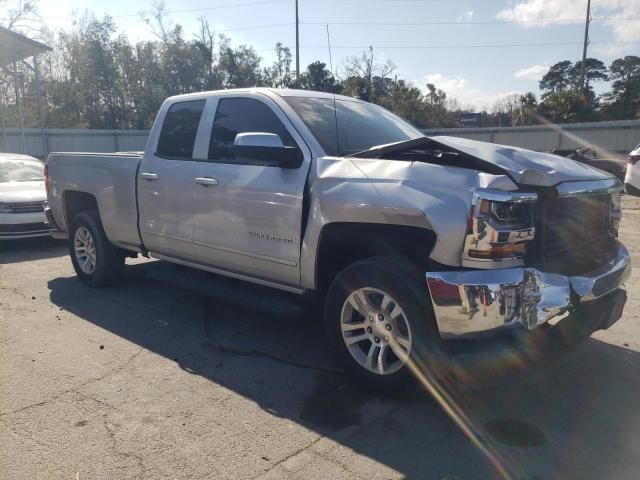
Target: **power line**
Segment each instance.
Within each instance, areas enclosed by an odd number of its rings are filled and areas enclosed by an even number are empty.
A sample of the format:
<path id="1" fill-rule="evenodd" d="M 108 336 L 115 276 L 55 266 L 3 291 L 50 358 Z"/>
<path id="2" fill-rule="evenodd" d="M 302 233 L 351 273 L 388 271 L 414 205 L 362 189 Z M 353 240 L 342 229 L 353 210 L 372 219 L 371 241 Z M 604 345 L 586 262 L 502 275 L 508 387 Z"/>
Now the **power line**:
<path id="1" fill-rule="evenodd" d="M 242 7 L 260 5 L 289 2 L 289 0 L 265 0 L 261 1 L 257 1 L 214 6 L 210 7 L 205 7 L 186 9 L 176 10 L 172 10 L 167 13 L 171 13 L 169 14 L 178 13 L 186 13 L 215 10 L 229 8 Z M 117 15 L 111 17 L 113 18 L 137 17 L 141 14 L 146 12 L 142 11 L 135 14 L 129 14 Z"/>
<path id="2" fill-rule="evenodd" d="M 229 29 L 219 30 L 215 30 L 216 33 L 224 33 L 238 31 L 258 29 L 263 29 L 281 27 L 289 27 L 295 24 L 293 22 L 289 22 L 287 23 L 269 24 L 241 27 Z"/>
<path id="3" fill-rule="evenodd" d="M 339 0 L 343 2 L 358 3 L 380 2 L 385 3 L 444 3 L 448 3 L 452 0 Z"/>
<path id="4" fill-rule="evenodd" d="M 459 45 L 401 45 L 403 46 L 393 45 L 332 45 L 332 49 L 367 49 L 370 47 L 380 49 L 445 49 L 476 48 L 506 48 L 529 47 L 573 46 L 578 45 L 582 45 L 582 42 L 557 42 L 555 43 L 533 43 L 511 44 L 481 44 Z M 590 42 L 590 44 L 611 45 L 640 44 L 640 42 L 631 42 Z M 327 47 L 321 45 L 301 45 L 300 48 L 313 49 L 323 49 Z"/>
<path id="5" fill-rule="evenodd" d="M 494 20 L 472 21 L 450 20 L 444 20 L 442 21 L 410 22 L 357 22 L 300 22 L 301 25 L 361 25 L 384 26 L 422 26 L 445 25 L 485 25 L 508 24 L 538 24 L 549 23 L 549 20 Z M 584 18 L 576 18 L 574 19 L 561 19 L 552 21 L 555 24 L 584 22 Z M 640 20 L 640 17 L 629 17 L 616 20 L 622 22 L 627 22 Z M 617 18 L 614 16 L 604 16 L 592 19 L 592 21 L 613 18 Z"/>

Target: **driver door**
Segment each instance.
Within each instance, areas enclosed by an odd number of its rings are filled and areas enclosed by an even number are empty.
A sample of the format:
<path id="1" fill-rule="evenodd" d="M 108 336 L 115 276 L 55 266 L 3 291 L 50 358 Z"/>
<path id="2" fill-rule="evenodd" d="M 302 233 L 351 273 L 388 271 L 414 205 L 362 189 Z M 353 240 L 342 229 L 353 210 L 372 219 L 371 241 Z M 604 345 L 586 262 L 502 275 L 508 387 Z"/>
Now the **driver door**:
<path id="1" fill-rule="evenodd" d="M 273 100 L 261 94 L 248 94 L 221 95 L 215 103 L 215 114 L 212 122 L 207 159 L 198 164 L 198 178 L 203 179 L 196 192 L 196 206 L 194 239 L 200 263 L 227 271 L 295 286 L 300 284 L 299 270 L 304 189 L 311 158 L 309 149 Z M 263 162 L 239 156 L 233 151 L 236 134 L 248 132 L 272 133 L 279 135 L 285 146 L 301 148 L 304 158 L 298 168 L 282 168 L 277 162 L 267 165 Z"/>

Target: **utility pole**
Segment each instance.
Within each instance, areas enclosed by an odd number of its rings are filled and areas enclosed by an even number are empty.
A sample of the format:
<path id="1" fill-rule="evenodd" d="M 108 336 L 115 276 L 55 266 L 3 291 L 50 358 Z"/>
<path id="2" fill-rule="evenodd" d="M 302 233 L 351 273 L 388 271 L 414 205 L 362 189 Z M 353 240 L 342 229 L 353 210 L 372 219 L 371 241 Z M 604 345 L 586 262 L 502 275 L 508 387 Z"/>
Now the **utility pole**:
<path id="1" fill-rule="evenodd" d="M 22 75 L 18 71 L 17 64 L 14 60 L 13 65 L 14 84 L 16 99 L 16 104 L 18 108 L 19 116 L 22 149 L 22 153 L 26 155 L 26 147 L 24 129 L 24 118 L 22 104 L 22 98 L 21 89 Z"/>
<path id="2" fill-rule="evenodd" d="M 2 130 L 3 144 L 3 148 L 1 151 L 8 152 L 9 150 L 7 139 L 5 120 L 5 115 L 4 101 L 0 96 L 0 127 Z"/>
<path id="3" fill-rule="evenodd" d="M 590 10 L 590 6 L 591 0 L 587 0 L 587 8 L 585 25 L 584 42 L 582 59 L 580 75 L 579 86 L 579 90 L 583 92 L 585 80 L 585 74 L 587 54 L 587 49 L 589 41 L 589 26 L 591 19 Z"/>
<path id="4" fill-rule="evenodd" d="M 329 24 L 326 24 L 326 28 L 328 47 L 329 57 L 330 65 L 330 69 L 332 76 L 333 74 L 332 58 L 331 47 L 330 37 L 329 28 Z"/>
<path id="5" fill-rule="evenodd" d="M 296 78 L 299 78 L 300 73 L 299 50 L 299 21 L 298 4 L 298 0 L 295 0 L 295 10 L 296 32 Z"/>

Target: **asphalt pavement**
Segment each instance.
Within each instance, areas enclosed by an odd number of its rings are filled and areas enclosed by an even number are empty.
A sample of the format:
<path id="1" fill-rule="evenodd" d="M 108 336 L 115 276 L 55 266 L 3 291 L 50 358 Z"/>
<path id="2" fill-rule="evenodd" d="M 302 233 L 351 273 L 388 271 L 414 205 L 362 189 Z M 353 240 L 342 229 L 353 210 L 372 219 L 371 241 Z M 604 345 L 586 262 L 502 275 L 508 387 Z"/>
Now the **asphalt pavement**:
<path id="1" fill-rule="evenodd" d="M 621 237 L 630 249 L 636 268 L 628 285 L 629 301 L 622 319 L 610 328 L 532 367 L 506 373 L 498 360 L 492 367 L 497 377 L 485 385 L 455 388 L 439 403 L 421 391 L 383 398 L 355 387 L 329 357 L 321 327 L 301 297 L 154 260 L 129 260 L 123 284 L 108 289 L 90 289 L 74 277 L 65 242 L 46 239 L 0 244 L 0 479 L 442 479 L 639 479 L 640 475 L 640 199 L 625 197 Z"/>

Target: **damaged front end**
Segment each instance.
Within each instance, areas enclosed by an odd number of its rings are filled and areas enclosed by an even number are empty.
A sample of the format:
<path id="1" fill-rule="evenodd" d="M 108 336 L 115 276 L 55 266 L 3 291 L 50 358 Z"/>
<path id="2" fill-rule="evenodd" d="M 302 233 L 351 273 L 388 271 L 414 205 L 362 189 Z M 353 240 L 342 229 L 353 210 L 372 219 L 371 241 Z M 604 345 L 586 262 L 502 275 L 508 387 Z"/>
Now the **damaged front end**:
<path id="1" fill-rule="evenodd" d="M 425 273 L 438 328 L 443 338 L 461 338 L 483 336 L 501 330 L 532 330 L 551 320 L 572 312 L 590 310 L 604 312 L 601 324 L 606 327 L 620 317 L 626 296 L 620 288 L 631 271 L 629 253 L 617 239 L 622 185 L 612 176 L 573 161 L 529 150 L 453 137 L 425 137 L 404 142 L 376 147 L 352 157 L 403 161 L 415 163 L 415 182 L 423 181 L 427 175 L 418 178 L 419 164 L 453 167 L 450 171 L 474 171 L 479 178 L 485 175 L 508 179 L 508 185 L 475 187 L 468 191 L 466 229 L 461 232 L 449 227 L 460 224 L 460 216 L 454 216 L 450 200 L 440 202 L 441 212 L 431 205 L 428 213 L 439 240 L 429 258 L 445 269 Z M 429 191 L 445 195 L 452 191 L 451 183 L 431 181 Z M 450 253 L 457 247 L 458 257 L 442 262 L 443 252 Z M 601 306 L 614 298 L 613 304 Z"/>
<path id="2" fill-rule="evenodd" d="M 618 290 L 631 273 L 629 252 L 616 238 L 620 216 L 619 185 L 613 180 L 598 182 L 574 182 L 557 186 L 552 204 L 547 193 L 544 199 L 532 194 L 478 191 L 474 194 L 461 265 L 475 269 L 426 273 L 426 278 L 435 316 L 441 336 L 445 338 L 476 336 L 499 330 L 518 328 L 531 330 L 557 317 L 580 308 L 584 308 Z M 610 314 L 603 319 L 603 325 L 608 326 L 620 317 L 623 308 L 618 297 L 615 307 L 609 308 Z M 581 203 L 573 203 L 574 208 L 561 212 L 559 207 L 567 199 L 580 199 Z M 501 205 L 504 215 L 497 214 L 492 202 Z M 515 216 L 507 212 L 519 212 Z"/>
<path id="3" fill-rule="evenodd" d="M 535 268 L 511 268 L 507 269 L 430 272 L 425 274 L 440 335 L 444 338 L 454 338 L 464 336 L 476 336 L 508 328 L 533 329 L 556 317 L 604 297 L 620 288 L 631 272 L 629 252 L 620 243 L 618 254 L 612 262 L 599 270 L 582 276 L 568 276 L 552 273 L 543 272 Z M 611 312 L 616 318 L 603 319 L 607 327 L 620 317 L 621 308 Z"/>

